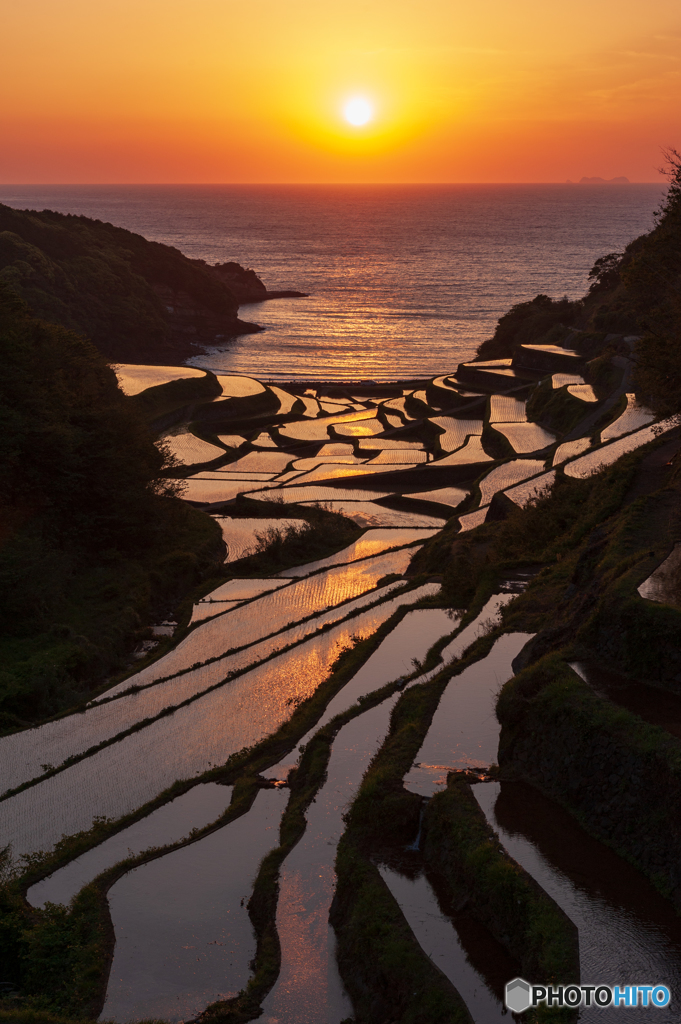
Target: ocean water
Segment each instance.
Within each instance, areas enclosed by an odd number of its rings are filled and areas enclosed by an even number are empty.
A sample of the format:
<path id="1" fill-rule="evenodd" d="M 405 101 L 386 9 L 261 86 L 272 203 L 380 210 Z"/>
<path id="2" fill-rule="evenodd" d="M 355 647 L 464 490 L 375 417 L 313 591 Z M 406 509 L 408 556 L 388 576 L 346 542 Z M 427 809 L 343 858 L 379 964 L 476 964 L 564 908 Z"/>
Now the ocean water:
<path id="1" fill-rule="evenodd" d="M 286 185 L 0 186 L 0 202 L 19 208 L 48 209 L 90 216 L 119 225 L 213 263 L 235 260 L 256 270 L 270 289 L 294 289 L 310 293 L 308 298 L 276 300 L 241 307 L 241 317 L 267 328 L 262 333 L 233 339 L 222 348 L 192 359 L 193 364 L 225 373 L 245 373 L 267 380 L 368 378 L 387 380 L 432 376 L 453 371 L 459 362 L 472 358 L 479 343 L 490 336 L 499 317 L 513 305 L 541 293 L 578 298 L 586 291 L 589 271 L 597 258 L 620 248 L 653 226 L 653 214 L 665 189 L 663 183 L 601 186 L 558 184 L 496 185 Z"/>

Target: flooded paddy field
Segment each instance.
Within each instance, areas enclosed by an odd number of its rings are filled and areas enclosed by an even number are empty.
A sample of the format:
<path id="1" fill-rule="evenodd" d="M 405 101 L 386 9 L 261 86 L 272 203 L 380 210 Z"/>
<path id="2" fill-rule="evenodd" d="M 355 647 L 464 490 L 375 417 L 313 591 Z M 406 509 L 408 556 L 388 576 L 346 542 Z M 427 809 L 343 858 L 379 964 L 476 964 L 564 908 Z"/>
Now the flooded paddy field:
<path id="1" fill-rule="evenodd" d="M 654 1008 L 655 1020 L 670 1022 L 678 1020 L 678 1006 L 672 1005 L 681 992 L 681 920 L 667 901 L 625 861 L 590 836 L 562 808 L 523 783 L 489 783 L 472 786 L 474 795 L 507 851 L 561 907 L 579 929 L 581 984 L 599 984 L 604 979 L 617 979 L 618 985 L 636 984 L 639 979 L 658 978 L 672 990 L 672 1001 L 667 1008 Z M 599 1022 L 618 1019 L 616 1008 L 591 1006 L 580 1009 L 580 1021 Z M 648 1021 L 653 1010 L 640 1007 L 627 1007 L 627 1020 Z"/>
<path id="2" fill-rule="evenodd" d="M 664 982 L 681 999 L 681 926 L 671 904 L 617 854 L 585 833 L 572 816 L 523 782 L 500 780 L 496 769 L 500 731 L 495 702 L 535 634 L 506 626 L 502 617 L 532 573 L 505 587 L 497 579 L 475 605 L 452 607 L 441 573 L 418 574 L 418 552 L 439 536 L 473 535 L 500 498 L 521 508 L 565 478 L 582 480 L 672 428 L 672 420 L 660 424 L 625 390 L 596 429 L 590 420 L 582 436 L 531 419 L 533 386 L 504 360 L 476 369 L 475 392 L 455 375 L 385 392 L 335 383 L 306 390 L 235 376 L 218 376 L 224 393 L 166 436 L 186 498 L 217 518 L 225 543 L 224 575 L 194 594 L 172 645 L 116 680 L 79 711 L 0 739 L 0 827 L 14 857 L 36 854 L 91 828 L 96 819 L 140 815 L 32 883 L 25 897 L 38 914 L 49 904 L 69 905 L 96 878 L 132 856 L 105 893 L 113 932 L 108 983 L 99 1011 L 102 1021 L 191 1020 L 216 1001 L 235 1003 L 258 978 L 248 1013 L 268 1024 L 337 1024 L 356 1015 L 336 960 L 337 938 L 328 918 L 337 891 L 336 856 L 355 802 L 409 700 L 428 699 L 440 687 L 412 761 L 394 786 L 395 803 L 415 817 L 404 859 L 375 857 L 374 866 L 421 953 L 449 980 L 476 1024 L 509 1019 L 502 1002 L 505 972 L 520 968 L 506 946 L 452 908 L 441 881 L 424 862 L 415 821 L 455 775 L 472 783 L 473 796 L 506 852 L 578 928 L 581 981 Z M 239 571 L 242 560 L 301 526 L 300 514 L 315 504 L 353 520 L 363 532 L 331 553 L 251 576 Z M 679 698 L 575 662 L 575 668 L 600 696 L 681 738 Z M 637 591 L 648 602 L 678 603 L 678 545 Z M 585 418 L 604 404 L 579 373 L 546 372 L 546 389 L 583 401 Z M 182 367 L 121 367 L 121 380 L 130 395 L 182 378 Z M 281 849 L 268 925 L 258 915 L 263 857 Z M 247 810 L 219 824 L 244 781 L 258 789 Z M 279 948 L 262 976 L 262 934 L 271 927 Z M 315 707 L 295 743 L 285 731 L 305 707 Z M 301 779 L 317 779 L 302 812 L 296 811 Z M 612 1011 L 588 1008 L 579 1019 L 599 1021 Z M 247 758 L 272 740 L 272 752 L 253 765 Z M 236 776 L 217 782 L 214 774 L 237 762 Z M 297 815 L 300 832 L 293 842 L 286 815 Z M 672 1022 L 679 1011 L 658 1009 L 654 1019 Z M 166 793 L 178 781 L 186 791 Z"/>

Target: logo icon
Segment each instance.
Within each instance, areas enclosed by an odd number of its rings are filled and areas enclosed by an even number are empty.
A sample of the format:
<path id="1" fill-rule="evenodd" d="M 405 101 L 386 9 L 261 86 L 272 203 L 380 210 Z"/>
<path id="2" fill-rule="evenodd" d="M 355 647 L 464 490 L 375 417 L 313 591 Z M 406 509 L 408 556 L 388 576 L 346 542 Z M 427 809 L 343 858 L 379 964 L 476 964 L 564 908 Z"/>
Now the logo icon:
<path id="1" fill-rule="evenodd" d="M 521 978 L 516 978 L 506 984 L 505 997 L 506 1007 L 514 1013 L 521 1013 L 528 1009 L 532 1004 L 531 988 L 530 984 Z"/>

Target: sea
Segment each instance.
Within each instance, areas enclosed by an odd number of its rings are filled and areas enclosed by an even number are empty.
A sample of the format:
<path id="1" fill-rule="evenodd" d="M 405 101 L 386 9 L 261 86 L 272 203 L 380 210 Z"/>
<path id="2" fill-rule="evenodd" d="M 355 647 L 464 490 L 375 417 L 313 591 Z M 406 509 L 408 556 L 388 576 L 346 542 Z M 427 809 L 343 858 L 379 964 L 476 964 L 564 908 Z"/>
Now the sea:
<path id="1" fill-rule="evenodd" d="M 379 381 L 430 377 L 454 371 L 458 363 L 472 358 L 481 342 L 492 335 L 497 320 L 513 305 L 542 294 L 580 298 L 588 288 L 588 273 L 597 258 L 621 250 L 630 240 L 651 229 L 666 185 L 656 184 L 240 185 L 0 185 L 0 202 L 19 208 L 81 214 L 121 226 L 211 263 L 235 261 L 256 271 L 270 290 L 296 289 L 309 296 L 242 305 L 239 316 L 265 328 L 263 332 L 228 340 L 189 362 L 222 373 L 246 374 L 270 381 L 371 379 Z"/>

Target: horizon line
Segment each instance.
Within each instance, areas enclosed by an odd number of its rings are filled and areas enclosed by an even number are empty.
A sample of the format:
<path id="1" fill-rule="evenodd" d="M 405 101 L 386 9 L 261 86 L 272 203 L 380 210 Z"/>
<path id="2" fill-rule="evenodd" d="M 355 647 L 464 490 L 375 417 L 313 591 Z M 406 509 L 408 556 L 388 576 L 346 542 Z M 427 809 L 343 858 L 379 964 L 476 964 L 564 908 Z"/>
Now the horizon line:
<path id="1" fill-rule="evenodd" d="M 614 185 L 658 184 L 664 186 L 665 181 L 636 181 L 618 182 L 607 179 L 597 182 L 588 182 L 564 180 L 557 181 L 431 181 L 377 182 L 373 181 L 361 182 L 336 181 L 330 182 L 306 182 L 270 181 L 248 182 L 211 181 L 137 182 L 133 181 L 117 182 L 90 182 L 78 181 L 56 182 L 0 182 L 0 188 L 43 187 L 164 187 L 181 187 L 185 186 L 200 187 L 262 187 L 266 186 L 289 187 L 361 187 L 378 186 L 382 187 L 429 186 L 436 187 L 470 185 Z"/>

